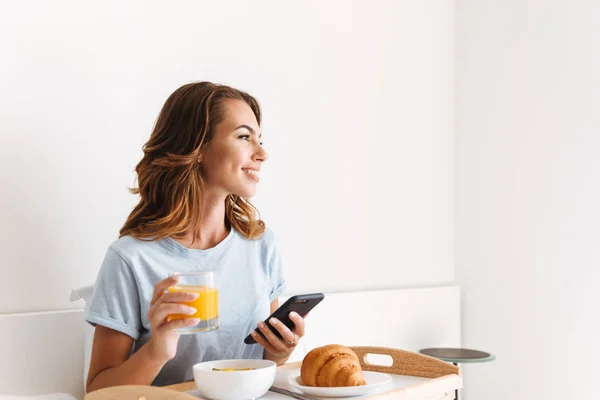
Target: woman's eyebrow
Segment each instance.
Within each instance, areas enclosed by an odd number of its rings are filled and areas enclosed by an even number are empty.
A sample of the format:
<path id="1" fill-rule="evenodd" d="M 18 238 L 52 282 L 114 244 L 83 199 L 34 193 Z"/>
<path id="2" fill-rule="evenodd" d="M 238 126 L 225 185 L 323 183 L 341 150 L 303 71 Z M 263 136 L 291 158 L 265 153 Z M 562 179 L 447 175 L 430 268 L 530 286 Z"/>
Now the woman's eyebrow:
<path id="1" fill-rule="evenodd" d="M 251 134 L 255 134 L 256 136 L 256 131 L 254 129 L 247 125 L 243 124 L 234 129 L 237 130 L 241 128 L 244 128 L 251 132 Z M 262 133 L 258 135 L 259 138 L 262 137 Z"/>

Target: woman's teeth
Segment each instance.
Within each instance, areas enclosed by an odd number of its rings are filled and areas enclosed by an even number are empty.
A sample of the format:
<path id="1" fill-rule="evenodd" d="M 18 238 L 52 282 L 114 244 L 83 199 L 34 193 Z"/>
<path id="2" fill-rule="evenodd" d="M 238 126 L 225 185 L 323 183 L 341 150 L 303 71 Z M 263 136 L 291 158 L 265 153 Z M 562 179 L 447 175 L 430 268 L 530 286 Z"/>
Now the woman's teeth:
<path id="1" fill-rule="evenodd" d="M 258 171 L 247 169 L 243 169 L 243 171 L 252 176 L 258 178 Z"/>

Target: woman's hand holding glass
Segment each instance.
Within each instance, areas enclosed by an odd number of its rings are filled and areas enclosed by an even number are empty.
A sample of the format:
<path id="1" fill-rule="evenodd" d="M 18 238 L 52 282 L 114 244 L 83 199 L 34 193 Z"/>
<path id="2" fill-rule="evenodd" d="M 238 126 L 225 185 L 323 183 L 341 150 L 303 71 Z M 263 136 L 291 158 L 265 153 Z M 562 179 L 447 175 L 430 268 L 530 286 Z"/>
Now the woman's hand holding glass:
<path id="1" fill-rule="evenodd" d="M 174 358 L 176 353 L 178 340 L 180 335 L 172 331 L 174 330 L 196 325 L 201 321 L 197 318 L 184 318 L 169 320 L 168 315 L 173 314 L 194 315 L 197 309 L 181 303 L 194 301 L 199 295 L 198 293 L 182 292 L 166 292 L 168 288 L 177 284 L 178 280 L 178 276 L 172 276 L 159 282 L 155 285 L 153 295 L 147 315 L 151 326 L 151 338 L 147 343 L 150 347 L 153 358 L 158 361 L 165 362 Z"/>

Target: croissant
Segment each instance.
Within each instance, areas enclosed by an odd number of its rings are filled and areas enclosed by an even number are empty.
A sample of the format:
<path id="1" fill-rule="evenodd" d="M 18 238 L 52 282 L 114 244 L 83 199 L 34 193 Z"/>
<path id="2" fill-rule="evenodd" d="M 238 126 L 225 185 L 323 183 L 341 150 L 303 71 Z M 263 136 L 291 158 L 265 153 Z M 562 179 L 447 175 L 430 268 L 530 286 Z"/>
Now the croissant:
<path id="1" fill-rule="evenodd" d="M 305 385 L 309 386 L 326 387 L 357 386 L 367 385 L 360 364 L 358 356 L 350 349 L 341 345 L 332 344 L 316 348 L 310 351 L 304 358 L 301 367 L 301 377 Z"/>

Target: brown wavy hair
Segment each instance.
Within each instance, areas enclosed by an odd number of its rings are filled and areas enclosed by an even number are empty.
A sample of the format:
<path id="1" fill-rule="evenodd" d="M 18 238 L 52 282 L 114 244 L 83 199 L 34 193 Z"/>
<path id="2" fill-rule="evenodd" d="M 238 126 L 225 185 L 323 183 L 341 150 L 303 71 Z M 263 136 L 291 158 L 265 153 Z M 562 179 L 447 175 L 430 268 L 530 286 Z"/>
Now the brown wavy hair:
<path id="1" fill-rule="evenodd" d="M 200 165 L 200 156 L 214 137 L 215 127 L 226 118 L 225 101 L 230 100 L 241 100 L 246 102 L 252 109 L 259 125 L 261 121 L 261 111 L 257 100 L 245 92 L 223 85 L 207 82 L 196 82 L 182 86 L 170 95 L 160 112 L 149 140 L 143 147 L 144 156 L 136 167 L 138 187 L 129 190 L 134 194 L 140 194 L 140 200 L 128 217 L 120 232 L 120 237 L 127 235 L 144 240 L 158 240 L 169 236 L 182 237 L 187 232 L 196 232 L 200 224 L 201 211 L 203 204 L 205 182 Z M 258 211 L 248 199 L 230 193 L 226 199 L 225 222 L 250 239 L 259 237 L 265 231 L 265 225 L 258 215 Z"/>

